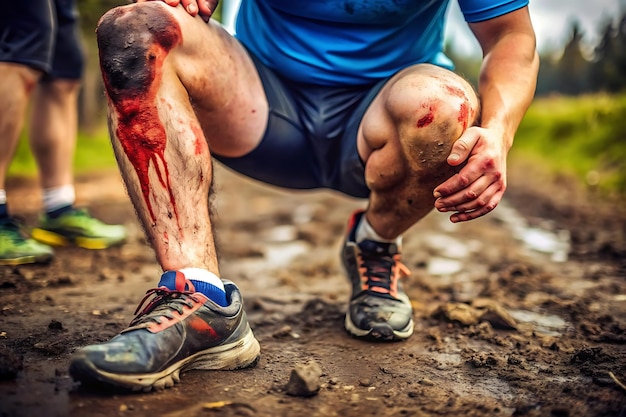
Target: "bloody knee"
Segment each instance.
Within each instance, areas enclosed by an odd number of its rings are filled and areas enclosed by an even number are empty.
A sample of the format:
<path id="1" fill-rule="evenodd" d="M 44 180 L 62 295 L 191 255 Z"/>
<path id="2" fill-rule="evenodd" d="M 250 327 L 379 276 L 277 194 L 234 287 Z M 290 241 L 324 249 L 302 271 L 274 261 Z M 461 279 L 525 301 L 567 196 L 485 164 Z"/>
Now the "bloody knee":
<path id="1" fill-rule="evenodd" d="M 416 138 L 429 137 L 440 140 L 453 141 L 459 137 L 463 131 L 475 123 L 478 115 L 478 100 L 476 94 L 470 84 L 457 75 L 445 69 L 432 66 L 426 66 L 412 71 L 408 71 L 391 86 L 386 105 L 391 117 L 403 126 L 407 138 Z"/>
<path id="2" fill-rule="evenodd" d="M 182 36 L 180 26 L 171 14 L 161 4 L 149 2 L 150 3 L 139 3 L 112 9 L 101 18 L 96 31 L 99 50 L 100 64 L 107 93 L 114 101 L 121 96 L 135 96 L 145 94 L 149 90 L 160 70 L 166 56 L 173 47 L 180 43 Z"/>
<path id="3" fill-rule="evenodd" d="M 396 163 L 397 166 L 405 166 L 415 181 L 428 188 L 435 186 L 455 173 L 456 169 L 446 162 L 453 144 L 467 128 L 474 124 L 477 118 L 479 105 L 477 96 L 470 84 L 457 75 L 447 70 L 431 66 L 421 66 L 401 74 L 390 87 L 385 105 L 391 119 L 395 121 L 398 133 L 399 151 L 398 157 L 403 164 Z"/>

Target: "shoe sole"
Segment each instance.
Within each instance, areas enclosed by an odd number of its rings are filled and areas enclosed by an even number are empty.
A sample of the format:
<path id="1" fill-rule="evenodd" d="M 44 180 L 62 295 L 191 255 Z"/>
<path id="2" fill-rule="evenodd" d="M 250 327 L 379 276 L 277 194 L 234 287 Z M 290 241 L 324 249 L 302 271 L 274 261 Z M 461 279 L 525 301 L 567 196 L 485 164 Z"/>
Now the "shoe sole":
<path id="1" fill-rule="evenodd" d="M 381 323 L 367 330 L 358 328 L 352 321 L 348 313 L 345 316 L 344 326 L 347 332 L 353 336 L 358 338 L 376 341 L 396 341 L 405 340 L 413 334 L 414 328 L 414 323 L 412 318 L 405 328 L 399 330 L 395 330 L 385 323 Z"/>
<path id="2" fill-rule="evenodd" d="M 0 259 L 0 266 L 15 266 L 29 264 L 48 264 L 53 260 L 53 255 L 38 256 L 34 255 L 25 255 L 27 256 L 22 256 L 14 258 L 4 259 Z"/>
<path id="3" fill-rule="evenodd" d="M 69 238 L 60 234 L 51 231 L 38 228 L 34 228 L 31 233 L 31 237 L 39 242 L 54 246 L 68 246 L 72 245 L 87 249 L 97 250 L 100 249 L 105 249 L 122 243 L 125 239 L 117 240 L 113 240 L 113 241 L 100 238 L 79 237 Z"/>
<path id="4" fill-rule="evenodd" d="M 249 327 L 243 338 L 235 342 L 218 346 L 199 352 L 180 361 L 159 372 L 147 374 L 118 374 L 106 372 L 98 369 L 89 361 L 79 356 L 72 360 L 69 371 L 73 378 L 79 381 L 86 382 L 100 383 L 133 390 L 147 392 L 171 387 L 176 383 L 180 382 L 180 373 L 190 370 L 232 370 L 250 367 L 256 364 L 260 355 L 260 346 Z"/>

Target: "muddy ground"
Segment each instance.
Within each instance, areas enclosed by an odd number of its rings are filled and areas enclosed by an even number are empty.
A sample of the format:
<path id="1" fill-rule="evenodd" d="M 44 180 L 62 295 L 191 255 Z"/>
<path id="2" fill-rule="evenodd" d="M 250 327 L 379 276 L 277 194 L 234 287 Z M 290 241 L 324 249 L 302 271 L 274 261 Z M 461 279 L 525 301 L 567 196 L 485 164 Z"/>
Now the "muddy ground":
<path id="1" fill-rule="evenodd" d="M 376 344 L 353 339 L 342 329 L 349 288 L 338 261 L 340 242 L 349 213 L 364 203 L 329 192 L 286 192 L 254 183 L 218 168 L 216 206 L 222 275 L 238 283 L 243 292 L 250 321 L 263 352 L 256 368 L 227 372 L 188 371 L 173 389 L 149 393 L 98 392 L 81 387 L 69 378 L 66 365 L 76 347 L 107 340 L 126 326 L 144 292 L 156 284 L 160 273 L 116 172 L 79 179 L 78 200 L 105 221 L 126 223 L 131 233 L 127 245 L 99 252 L 60 247 L 51 266 L 0 267 L 0 416 L 369 416 L 626 416 L 626 218 L 622 204 L 599 203 L 592 193 L 580 193 L 563 181 L 529 180 L 528 170 L 512 175 L 505 202 L 490 216 L 461 225 L 452 225 L 444 214 L 432 213 L 404 237 L 404 261 L 413 273 L 404 283 L 414 303 L 416 332 L 406 343 Z M 307 397 L 288 395 L 285 387 L 296 364 L 318 363 L 322 370 L 318 395 Z M 33 181 L 12 181 L 8 194 L 22 196 L 12 207 L 32 225 L 41 201 Z"/>

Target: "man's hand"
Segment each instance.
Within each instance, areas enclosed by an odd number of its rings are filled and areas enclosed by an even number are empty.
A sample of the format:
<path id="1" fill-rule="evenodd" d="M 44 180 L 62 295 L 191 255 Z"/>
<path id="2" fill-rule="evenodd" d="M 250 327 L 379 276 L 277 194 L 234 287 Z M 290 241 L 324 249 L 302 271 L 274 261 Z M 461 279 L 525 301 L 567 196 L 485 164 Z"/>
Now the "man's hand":
<path id="1" fill-rule="evenodd" d="M 480 127 L 469 127 L 454 144 L 447 161 L 450 166 L 458 166 L 467 161 L 466 165 L 454 176 L 435 188 L 434 192 L 436 209 L 441 212 L 456 212 L 449 218 L 453 223 L 471 220 L 482 216 L 493 210 L 499 203 L 506 188 L 506 153 L 500 133 Z"/>
<path id="2" fill-rule="evenodd" d="M 207 22 L 217 7 L 219 0 L 159 0 L 173 7 L 177 7 L 180 3 L 188 13 L 192 16 L 200 15 L 203 19 Z M 135 0 L 138 2 L 153 1 L 151 0 Z"/>

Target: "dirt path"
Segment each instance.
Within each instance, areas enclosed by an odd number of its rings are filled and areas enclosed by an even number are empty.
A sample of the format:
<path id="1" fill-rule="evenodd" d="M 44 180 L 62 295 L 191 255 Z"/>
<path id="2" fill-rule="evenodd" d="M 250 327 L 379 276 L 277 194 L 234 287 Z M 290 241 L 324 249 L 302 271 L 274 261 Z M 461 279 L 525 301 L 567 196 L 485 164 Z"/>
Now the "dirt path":
<path id="1" fill-rule="evenodd" d="M 145 394 L 101 393 L 78 388 L 66 373 L 69 357 L 77 347 L 109 339 L 126 326 L 144 292 L 156 284 L 160 272 L 138 226 L 117 175 L 103 175 L 79 182 L 78 195 L 91 211 L 107 221 L 128 224 L 131 240 L 123 247 L 95 252 L 62 247 L 51 266 L 0 267 L 0 377 L 0 416 L 338 416 L 626 416 L 626 376 L 626 266 L 624 246 L 625 218 L 580 210 L 571 204 L 521 189 L 506 195 L 512 198 L 489 217 L 461 225 L 450 224 L 445 216 L 433 213 L 404 237 L 404 261 L 413 272 L 405 284 L 415 308 L 416 335 L 404 343 L 376 344 L 351 339 L 342 328 L 343 316 L 348 298 L 348 285 L 338 262 L 339 243 L 349 213 L 363 203 L 328 192 L 287 193 L 258 185 L 218 169 L 217 229 L 220 243 L 223 275 L 238 283 L 243 292 L 251 325 L 262 346 L 262 357 L 256 368 L 233 372 L 188 372 L 173 389 Z M 288 395 L 284 389 L 295 366 L 313 361 L 322 368 L 320 393 L 308 398 Z M 28 196 L 15 208 L 32 223 L 40 203 L 33 183 L 11 185 Z M 10 372 L 22 367 L 15 378 Z"/>

